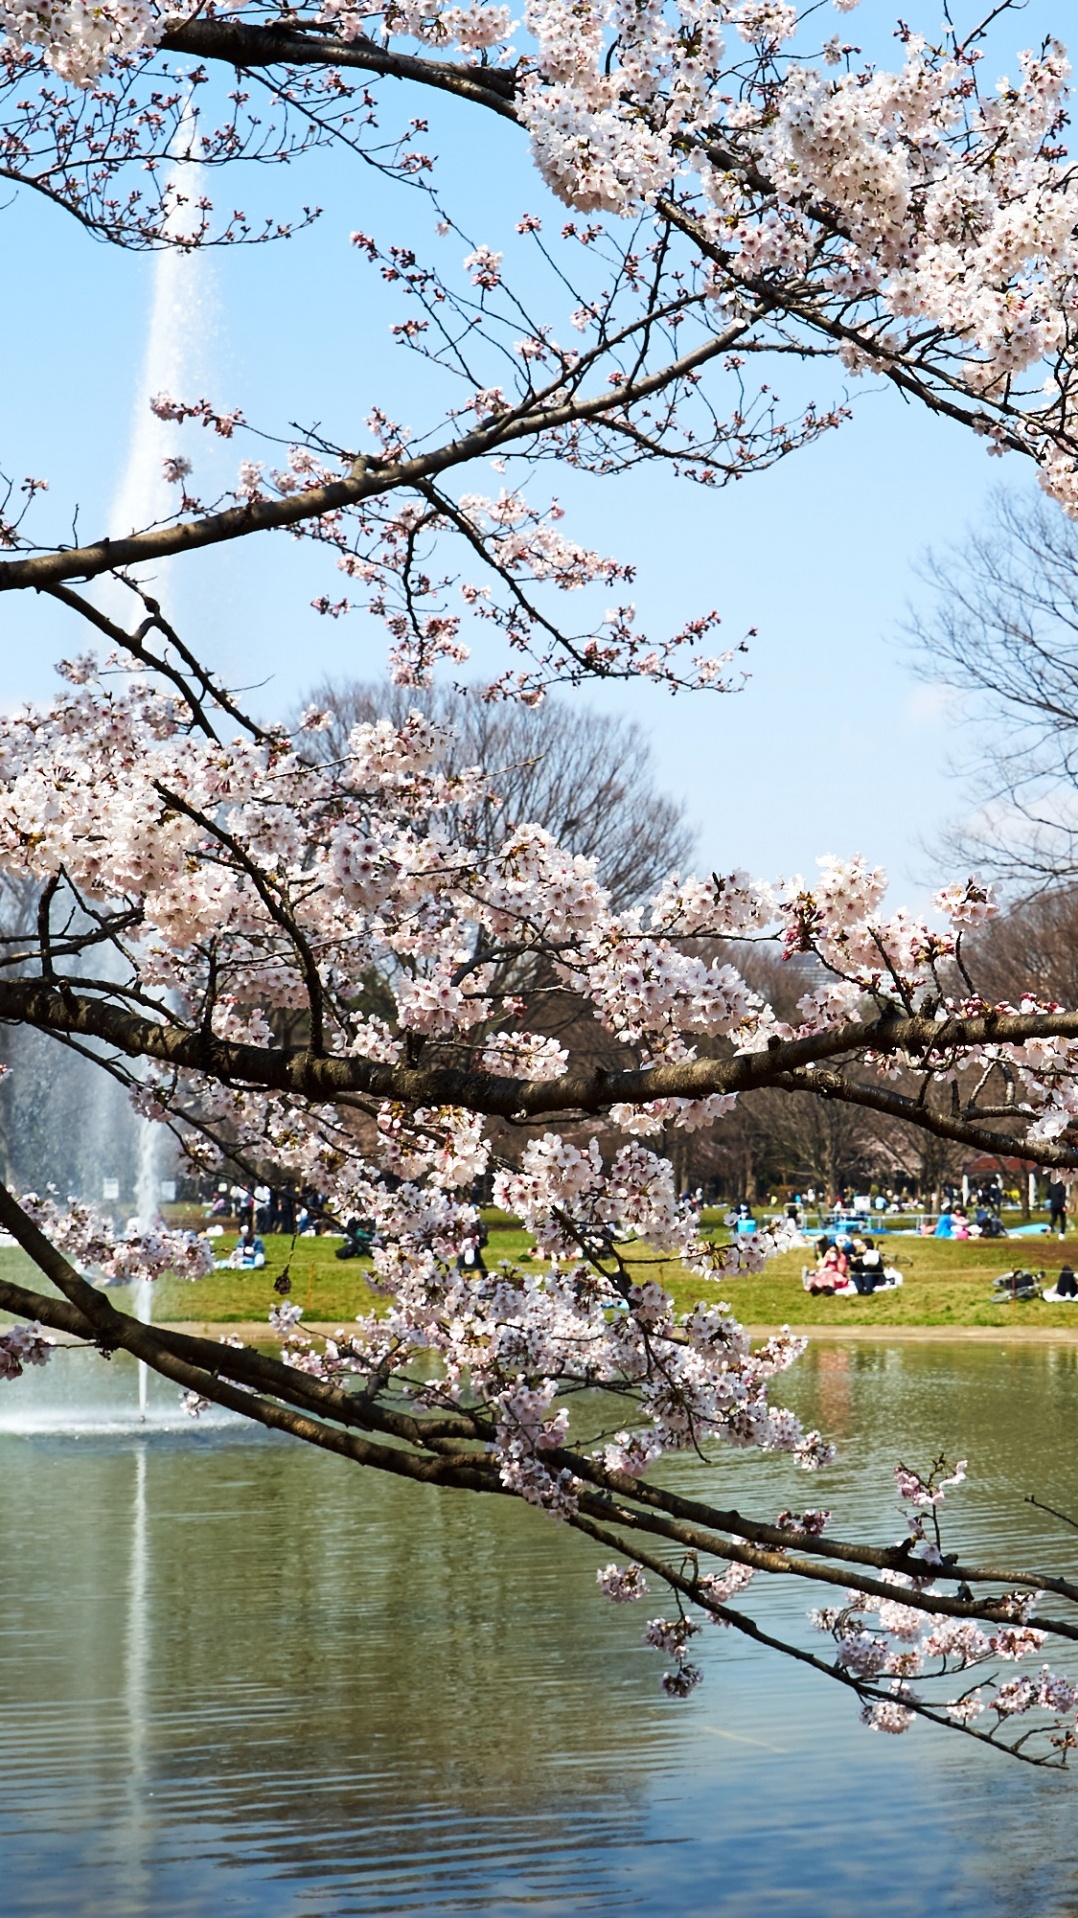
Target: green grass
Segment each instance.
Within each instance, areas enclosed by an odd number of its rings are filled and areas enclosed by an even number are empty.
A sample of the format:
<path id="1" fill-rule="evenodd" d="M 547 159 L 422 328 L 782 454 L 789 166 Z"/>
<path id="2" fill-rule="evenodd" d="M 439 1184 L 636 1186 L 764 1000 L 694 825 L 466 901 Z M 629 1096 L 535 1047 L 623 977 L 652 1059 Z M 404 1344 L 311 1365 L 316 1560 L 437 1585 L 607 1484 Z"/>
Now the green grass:
<path id="1" fill-rule="evenodd" d="M 677 1262 L 661 1260 L 642 1249 L 633 1267 L 638 1277 L 655 1276 L 671 1290 L 679 1310 L 688 1310 L 697 1299 L 725 1300 L 743 1322 L 757 1326 L 798 1325 L 966 1327 L 1078 1327 L 1078 1307 L 1034 1302 L 998 1303 L 991 1299 L 992 1278 L 1014 1264 L 1047 1271 L 1050 1279 L 1066 1259 L 1078 1260 L 1078 1238 L 1069 1246 L 1048 1238 L 978 1244 L 895 1237 L 881 1241 L 888 1261 L 898 1264 L 906 1279 L 902 1289 L 877 1298 L 811 1297 L 801 1286 L 801 1266 L 810 1260 L 808 1249 L 791 1252 L 771 1261 L 763 1273 L 708 1282 L 687 1275 Z M 154 1314 L 158 1321 L 261 1322 L 278 1297 L 272 1285 L 290 1258 L 291 1300 L 302 1307 L 307 1321 L 345 1323 L 378 1304 L 365 1279 L 366 1261 L 337 1261 L 337 1239 L 303 1238 L 293 1247 L 288 1238 L 266 1237 L 267 1265 L 257 1272 L 220 1271 L 194 1283 L 164 1279 L 155 1287 Z M 490 1267 L 500 1259 L 518 1260 L 530 1250 L 530 1239 L 522 1230 L 491 1221 L 486 1258 Z M 38 1289 L 42 1281 L 28 1260 L 16 1250 L 0 1250 L 0 1274 Z M 219 1258 L 227 1257 L 235 1238 L 229 1234 L 216 1242 Z M 120 1288 L 113 1295 L 118 1306 L 130 1308 L 130 1293 Z"/>
<path id="2" fill-rule="evenodd" d="M 301 1306 L 307 1321 L 345 1323 L 377 1307 L 380 1301 L 365 1281 L 369 1260 L 338 1261 L 335 1255 L 341 1239 L 330 1237 L 303 1237 L 294 1244 L 289 1237 L 265 1234 L 266 1266 L 256 1271 L 219 1270 L 195 1282 L 164 1278 L 155 1285 L 153 1309 L 157 1322 L 201 1321 L 231 1323 L 264 1321 L 272 1305 L 281 1301 L 273 1283 L 288 1267 L 291 1283 L 290 1300 Z M 492 1229 L 487 1261 L 519 1258 L 530 1249 L 531 1237 L 519 1228 Z M 17 1250 L 0 1249 L 0 1275 L 34 1288 L 50 1290 L 29 1260 Z M 120 1309 L 132 1309 L 132 1288 L 116 1287 L 108 1293 Z M 226 1259 L 237 1239 L 233 1232 L 213 1242 L 218 1259 Z"/>
<path id="3" fill-rule="evenodd" d="M 679 1263 L 642 1254 L 633 1267 L 639 1277 L 656 1276 L 671 1290 L 679 1310 L 688 1310 L 698 1298 L 725 1299 L 744 1322 L 755 1325 L 802 1324 L 934 1326 L 1078 1326 L 1078 1308 L 1040 1302 L 1005 1304 L 991 1300 L 991 1279 L 1015 1263 L 1054 1273 L 1067 1257 L 1066 1248 L 1049 1239 L 1005 1241 L 984 1245 L 897 1237 L 883 1242 L 888 1260 L 897 1263 L 905 1276 L 904 1288 L 876 1299 L 811 1297 L 801 1286 L 801 1267 L 811 1259 L 808 1251 L 794 1251 L 771 1262 L 763 1273 L 707 1283 L 684 1272 Z M 233 1322 L 263 1319 L 275 1297 L 271 1284 L 288 1259 L 290 1240 L 266 1238 L 267 1266 L 257 1273 L 220 1272 L 194 1285 L 165 1280 L 158 1286 L 155 1309 L 159 1318 L 198 1318 Z M 312 1238 L 299 1241 L 291 1258 L 292 1297 L 309 1321 L 347 1321 L 377 1302 L 364 1280 L 365 1262 L 335 1260 L 336 1240 Z M 491 1267 L 500 1259 L 518 1260 L 530 1249 L 531 1240 L 522 1230 L 492 1223 L 485 1257 Z M 218 1242 L 224 1258 L 234 1241 L 228 1238 Z"/>

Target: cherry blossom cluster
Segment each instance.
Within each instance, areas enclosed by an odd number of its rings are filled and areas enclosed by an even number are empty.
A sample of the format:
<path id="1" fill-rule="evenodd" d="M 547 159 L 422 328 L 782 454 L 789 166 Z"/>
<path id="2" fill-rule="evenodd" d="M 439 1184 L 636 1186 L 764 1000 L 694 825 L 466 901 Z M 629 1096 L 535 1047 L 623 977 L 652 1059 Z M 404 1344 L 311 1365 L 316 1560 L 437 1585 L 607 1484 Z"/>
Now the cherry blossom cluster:
<path id="1" fill-rule="evenodd" d="M 524 84 L 522 110 L 540 172 L 572 207 L 626 214 L 679 193 L 683 219 L 717 262 L 715 297 L 728 299 L 732 284 L 798 276 L 849 302 L 839 352 L 853 373 L 888 367 L 917 326 L 940 326 L 952 342 L 953 371 L 968 392 L 998 400 L 1018 378 L 1066 353 L 1074 329 L 1074 235 L 1078 185 L 1055 143 L 1065 115 L 1069 64 L 1058 43 L 1020 57 L 1018 77 L 983 97 L 976 70 L 985 50 L 975 41 L 936 48 L 906 32 L 904 64 L 895 72 L 866 71 L 827 49 L 821 66 L 805 58 L 793 6 L 686 5 L 626 10 L 614 0 L 581 11 L 537 2 L 526 15 L 540 52 Z M 1025 419 L 1026 443 L 1039 457 L 1044 484 L 1070 509 L 1077 499 L 1073 450 L 1052 443 L 1069 377 L 1063 371 Z M 739 65 L 738 41 L 752 41 L 762 66 Z"/>
<path id="2" fill-rule="evenodd" d="M 113 1221 L 92 1204 L 73 1198 L 61 1206 L 54 1197 L 28 1193 L 21 1200 L 24 1210 L 52 1243 L 70 1259 L 78 1271 L 124 1284 L 155 1280 L 166 1273 L 189 1280 L 202 1278 L 215 1268 L 212 1246 L 191 1232 L 173 1230 L 161 1224 L 151 1227 L 134 1219 L 127 1233 L 118 1236 Z"/>
<path id="3" fill-rule="evenodd" d="M 0 28 L 17 43 L 42 50 L 49 65 L 62 78 L 77 87 L 90 87 L 116 59 L 156 46 L 165 30 L 166 14 L 147 0 L 67 0 L 17 0 L 14 5 L 7 0 L 0 10 Z"/>
<path id="4" fill-rule="evenodd" d="M 966 1479 L 966 1460 L 950 1468 L 941 1456 L 926 1475 L 899 1465 L 894 1475 L 899 1496 L 912 1510 L 911 1543 L 917 1543 L 918 1569 L 907 1573 L 884 1570 L 879 1579 L 895 1591 L 892 1599 L 850 1591 L 846 1608 L 815 1611 L 812 1623 L 835 1639 L 837 1667 L 877 1690 L 886 1682 L 890 1696 L 866 1696 L 861 1720 L 872 1729 L 898 1735 L 909 1728 L 925 1700 L 924 1683 L 950 1680 L 985 1667 L 1012 1664 L 1038 1655 L 1047 1635 L 1027 1623 L 1041 1594 L 1033 1589 L 997 1595 L 992 1602 L 993 1613 L 1008 1621 L 989 1631 L 975 1621 L 939 1613 L 902 1601 L 902 1591 L 930 1598 L 941 1562 L 937 1516 L 948 1492 Z M 1043 1665 L 1037 1675 L 1003 1680 L 993 1673 L 966 1686 L 943 1707 L 954 1722 L 968 1729 L 987 1712 L 994 1713 L 996 1726 L 1037 1708 L 1050 1714 L 1055 1722 L 1050 1734 L 1053 1744 L 1071 1746 L 1075 1741 L 1074 1715 L 1078 1702 L 1078 1684 Z M 923 1528 L 926 1514 L 935 1522 L 935 1538 L 926 1540 Z M 914 1680 L 922 1681 L 922 1691 L 914 1691 Z"/>
<path id="5" fill-rule="evenodd" d="M 491 1273 L 471 1272 L 461 1261 L 474 1214 L 446 1192 L 410 1183 L 391 1193 L 372 1180 L 362 1201 L 377 1230 L 372 1279 L 387 1295 L 384 1310 L 360 1320 L 348 1339 L 339 1336 L 320 1354 L 296 1337 L 300 1310 L 289 1302 L 272 1308 L 275 1329 L 291 1337 L 291 1361 L 314 1376 L 332 1378 L 345 1371 L 377 1372 L 406 1351 L 438 1355 L 437 1384 L 422 1388 L 419 1397 L 481 1405 L 504 1486 L 555 1514 L 574 1511 L 580 1486 L 557 1454 L 567 1441 L 567 1412 L 553 1407 L 556 1394 L 570 1384 L 629 1392 L 646 1423 L 635 1434 L 621 1433 L 598 1454 L 609 1467 L 636 1477 L 664 1450 L 679 1450 L 712 1439 L 790 1452 L 809 1469 L 825 1463 L 833 1453 L 820 1436 L 768 1402 L 769 1383 L 800 1354 L 804 1342 L 782 1334 L 755 1351 L 726 1307 L 702 1308 L 680 1321 L 660 1284 L 628 1280 L 610 1256 L 614 1236 L 638 1235 L 650 1248 L 675 1216 L 670 1167 L 653 1159 L 632 1179 L 624 1159 L 606 1181 L 597 1155 L 587 1154 L 587 1189 L 568 1153 L 561 1176 L 548 1174 L 544 1210 L 538 1211 L 534 1172 L 529 1224 L 539 1217 L 574 1248 L 540 1269 L 503 1265 Z M 686 1226 L 678 1224 L 678 1243 L 689 1244 Z"/>
<path id="6" fill-rule="evenodd" d="M 836 1663 L 844 1671 L 875 1686 L 887 1681 L 890 1697 L 866 1699 L 861 1718 L 873 1729 L 896 1733 L 909 1729 L 926 1694 L 914 1690 L 913 1681 L 952 1680 L 971 1671 L 1032 1658 L 1042 1650 L 1046 1634 L 1025 1624 L 1003 1625 L 989 1632 L 975 1622 L 905 1604 L 899 1595 L 903 1589 L 931 1596 L 932 1586 L 923 1579 L 885 1571 L 880 1578 L 895 1587 L 895 1599 L 874 1599 L 852 1592 L 846 1609 L 814 1612 L 813 1623 L 836 1640 Z M 1037 1675 L 1001 1680 L 993 1674 L 967 1686 L 944 1707 L 955 1722 L 969 1727 L 986 1712 L 994 1712 L 997 1724 L 1039 1707 L 1059 1720 L 1073 1719 L 1078 1702 L 1078 1684 L 1043 1665 Z M 1013 1611 L 1033 1609 L 1038 1593 L 1014 1593 Z M 1006 1599 L 998 1602 L 997 1610 L 1007 1610 Z M 1064 1734 L 1073 1739 L 1073 1723 Z"/>
<path id="7" fill-rule="evenodd" d="M 21 1376 L 27 1366 L 44 1366 L 50 1358 L 56 1343 L 35 1323 L 15 1325 L 0 1332 L 0 1380 L 13 1380 Z"/>
<path id="8" fill-rule="evenodd" d="M 633 1562 L 621 1569 L 614 1562 L 596 1572 L 596 1577 L 601 1593 L 616 1603 L 631 1602 L 646 1595 L 648 1590 L 647 1580 L 640 1565 Z"/>
<path id="9" fill-rule="evenodd" d="M 700 1623 L 681 1612 L 675 1620 L 657 1618 L 648 1622 L 644 1637 L 645 1644 L 674 1660 L 672 1667 L 662 1676 L 662 1688 L 670 1697 L 685 1698 L 702 1682 L 703 1674 L 699 1666 L 691 1661 L 688 1650 L 691 1640 L 701 1629 Z"/>

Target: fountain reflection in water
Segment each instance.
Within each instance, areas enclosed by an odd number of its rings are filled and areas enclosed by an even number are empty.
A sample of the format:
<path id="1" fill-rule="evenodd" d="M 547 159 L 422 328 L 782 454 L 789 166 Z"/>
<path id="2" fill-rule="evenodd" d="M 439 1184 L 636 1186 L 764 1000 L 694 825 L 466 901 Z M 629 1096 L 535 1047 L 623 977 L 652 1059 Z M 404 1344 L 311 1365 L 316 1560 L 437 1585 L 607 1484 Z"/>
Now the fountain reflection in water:
<path id="1" fill-rule="evenodd" d="M 152 1840 L 152 1788 L 149 1781 L 147 1706 L 151 1614 L 148 1599 L 147 1463 L 147 1446 L 137 1442 L 134 1448 L 135 1475 L 126 1631 L 124 1649 L 123 1696 L 127 1726 L 126 1800 L 128 1805 L 122 1849 L 128 1861 L 127 1897 L 134 1909 L 149 1909 L 148 1857 Z M 143 1380 L 140 1375 L 140 1416 L 146 1416 L 141 1397 Z"/>

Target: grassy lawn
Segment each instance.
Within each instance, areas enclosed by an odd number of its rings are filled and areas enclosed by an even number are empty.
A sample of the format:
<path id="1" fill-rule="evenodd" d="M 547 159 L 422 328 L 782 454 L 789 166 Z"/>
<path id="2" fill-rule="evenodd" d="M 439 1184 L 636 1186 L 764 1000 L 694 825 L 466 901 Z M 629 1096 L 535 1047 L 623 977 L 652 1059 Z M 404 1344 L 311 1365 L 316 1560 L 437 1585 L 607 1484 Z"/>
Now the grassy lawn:
<path id="1" fill-rule="evenodd" d="M 1048 1283 L 1065 1259 L 1078 1260 L 1078 1236 L 1071 1245 L 1044 1238 L 976 1244 L 897 1237 L 884 1241 L 886 1260 L 897 1264 L 906 1277 L 903 1288 L 877 1299 L 812 1297 L 801 1286 L 801 1266 L 810 1259 L 807 1251 L 793 1251 L 771 1262 L 763 1273 L 708 1282 L 686 1275 L 677 1263 L 642 1254 L 633 1266 L 639 1277 L 655 1276 L 672 1291 L 679 1309 L 689 1309 L 698 1298 L 726 1301 L 741 1320 L 750 1325 L 887 1326 L 1078 1327 L 1078 1307 L 1041 1302 L 993 1303 L 991 1279 L 1013 1265 L 1047 1269 Z M 337 1239 L 305 1237 L 294 1246 L 284 1237 L 267 1237 L 267 1267 L 257 1272 L 220 1271 L 194 1284 L 165 1279 L 155 1287 L 154 1316 L 160 1321 L 261 1322 L 277 1298 L 272 1285 L 291 1255 L 292 1300 L 302 1307 L 307 1321 L 346 1323 L 377 1302 L 365 1282 L 366 1262 L 336 1260 Z M 491 1220 L 487 1262 L 522 1259 L 531 1242 L 522 1230 Z M 0 1274 L 37 1287 L 41 1278 L 19 1251 L 0 1249 Z M 235 1240 L 230 1234 L 217 1241 L 218 1257 L 226 1257 Z M 120 1308 L 131 1306 L 127 1291 L 119 1288 L 114 1295 Z"/>
<path id="2" fill-rule="evenodd" d="M 760 1326 L 781 1324 L 903 1326 L 1078 1327 L 1078 1306 L 1040 1302 L 994 1303 L 991 1296 L 993 1278 L 1015 1266 L 1046 1271 L 1048 1286 L 1065 1260 L 1078 1261 L 1078 1237 L 1070 1247 L 1048 1238 L 995 1241 L 986 1244 L 898 1237 L 878 1240 L 887 1262 L 895 1264 L 904 1274 L 904 1287 L 878 1297 L 813 1297 L 802 1289 L 801 1265 L 813 1262 L 807 1251 L 793 1251 L 773 1260 L 762 1273 L 725 1280 L 718 1289 L 743 1323 Z M 665 1279 L 679 1304 L 689 1305 L 701 1288 L 672 1267 L 664 1268 Z"/>

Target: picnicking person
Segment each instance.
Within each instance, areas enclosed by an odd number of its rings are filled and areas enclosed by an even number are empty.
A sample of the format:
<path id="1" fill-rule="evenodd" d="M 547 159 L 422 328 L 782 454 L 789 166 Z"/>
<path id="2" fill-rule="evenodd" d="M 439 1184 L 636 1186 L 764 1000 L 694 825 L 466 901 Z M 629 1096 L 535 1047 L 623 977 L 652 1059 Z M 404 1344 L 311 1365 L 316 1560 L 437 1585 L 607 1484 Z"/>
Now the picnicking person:
<path id="1" fill-rule="evenodd" d="M 848 1268 L 857 1292 L 863 1295 L 871 1295 L 883 1281 L 883 1264 L 881 1256 L 872 1239 L 856 1235 L 852 1241 Z"/>
<path id="2" fill-rule="evenodd" d="M 1008 1236 L 999 1216 L 986 1209 L 982 1204 L 976 1208 L 974 1223 L 971 1229 L 971 1236 L 990 1238 L 999 1238 Z"/>
<path id="3" fill-rule="evenodd" d="M 335 1256 L 338 1260 L 348 1260 L 368 1254 L 374 1245 L 381 1242 L 372 1222 L 354 1217 L 347 1222 L 344 1240 L 341 1246 L 336 1249 Z"/>
<path id="4" fill-rule="evenodd" d="M 816 1251 L 817 1263 L 814 1270 L 803 1269 L 803 1281 L 807 1290 L 814 1295 L 830 1295 L 848 1288 L 850 1284 L 848 1258 L 838 1243 L 824 1236 L 817 1243 Z"/>
<path id="5" fill-rule="evenodd" d="M 817 1264 L 814 1268 L 802 1267 L 802 1279 L 805 1289 L 814 1295 L 865 1296 L 898 1288 L 903 1282 L 903 1275 L 894 1267 L 886 1264 L 873 1238 L 855 1233 L 851 1238 L 834 1240 L 822 1236 L 816 1247 Z"/>
<path id="6" fill-rule="evenodd" d="M 252 1225 L 248 1223 L 242 1227 L 236 1244 L 227 1260 L 218 1262 L 219 1268 L 247 1270 L 259 1269 L 265 1265 L 265 1251 L 263 1239 L 255 1233 Z"/>

